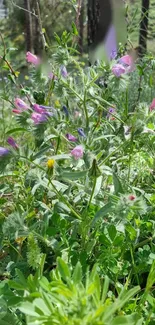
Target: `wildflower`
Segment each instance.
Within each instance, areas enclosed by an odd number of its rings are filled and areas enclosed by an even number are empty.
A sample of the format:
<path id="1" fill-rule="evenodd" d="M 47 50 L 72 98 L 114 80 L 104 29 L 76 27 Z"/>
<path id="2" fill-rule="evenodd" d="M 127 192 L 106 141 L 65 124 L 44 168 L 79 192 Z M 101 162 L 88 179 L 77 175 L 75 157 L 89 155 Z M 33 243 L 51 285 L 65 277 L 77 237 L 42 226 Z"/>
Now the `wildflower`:
<path id="1" fill-rule="evenodd" d="M 35 104 L 33 106 L 34 111 L 41 114 L 45 112 L 45 110 L 44 109 L 39 106 L 41 105 Z"/>
<path id="2" fill-rule="evenodd" d="M 48 75 L 48 78 L 52 80 L 53 78 L 53 80 L 57 79 L 57 75 L 56 77 L 51 71 Z"/>
<path id="3" fill-rule="evenodd" d="M 77 138 L 71 134 L 67 133 L 66 136 L 67 139 L 72 142 L 76 142 L 77 140 Z"/>
<path id="4" fill-rule="evenodd" d="M 63 64 L 60 68 L 61 75 L 65 78 L 67 78 L 68 74 L 68 73 L 66 68 Z"/>
<path id="5" fill-rule="evenodd" d="M 63 110 L 66 116 L 68 117 L 69 116 L 69 112 L 66 106 L 63 106 Z"/>
<path id="6" fill-rule="evenodd" d="M 126 55 L 122 57 L 118 60 L 119 65 L 120 64 L 123 65 L 126 69 L 126 73 L 132 72 L 134 69 L 135 68 L 133 58 L 131 55 Z"/>
<path id="7" fill-rule="evenodd" d="M 80 145 L 76 146 L 71 152 L 71 155 L 77 160 L 83 157 L 84 150 L 82 146 Z"/>
<path id="8" fill-rule="evenodd" d="M 116 50 L 112 50 L 110 57 L 111 60 L 115 59 L 117 55 L 117 51 Z"/>
<path id="9" fill-rule="evenodd" d="M 133 195 L 129 195 L 128 198 L 130 201 L 134 201 L 136 198 L 136 196 L 132 194 Z"/>
<path id="10" fill-rule="evenodd" d="M 54 159 L 49 159 L 47 162 L 47 167 L 50 169 L 54 167 L 55 161 Z"/>
<path id="11" fill-rule="evenodd" d="M 23 110 L 27 110 L 29 108 L 27 104 L 22 100 L 19 98 L 15 98 L 14 103 L 15 103 L 15 107 L 18 109 Z"/>
<path id="12" fill-rule="evenodd" d="M 59 100 L 57 100 L 55 101 L 55 105 L 58 109 L 60 107 L 60 103 Z"/>
<path id="13" fill-rule="evenodd" d="M 0 148 L 0 157 L 8 155 L 10 152 L 7 148 L 1 147 Z"/>
<path id="14" fill-rule="evenodd" d="M 74 117 L 76 118 L 80 118 L 82 116 L 80 112 L 76 110 L 74 113 Z"/>
<path id="15" fill-rule="evenodd" d="M 78 128 L 78 130 L 77 130 L 80 136 L 84 137 L 85 139 L 86 137 L 86 136 L 82 128 Z"/>
<path id="16" fill-rule="evenodd" d="M 14 139 L 11 137 L 10 136 L 7 140 L 8 144 L 14 148 L 14 149 L 18 149 L 18 146 Z"/>
<path id="17" fill-rule="evenodd" d="M 111 107 L 109 107 L 108 111 L 107 118 L 115 119 L 116 118 L 111 115 L 114 114 L 115 114 L 116 110 L 115 108 Z"/>
<path id="18" fill-rule="evenodd" d="M 36 125 L 47 121 L 47 117 L 45 113 L 43 114 L 38 113 L 34 112 L 36 113 L 32 113 L 31 118 L 34 122 L 35 125 L 36 123 Z"/>
<path id="19" fill-rule="evenodd" d="M 13 109 L 12 112 L 16 114 L 21 114 L 22 112 L 22 111 L 17 109 Z"/>
<path id="20" fill-rule="evenodd" d="M 39 58 L 35 55 L 30 52 L 27 52 L 26 55 L 26 59 L 28 63 L 33 63 L 31 64 L 36 65 L 40 64 L 40 58 Z"/>
<path id="21" fill-rule="evenodd" d="M 116 64 L 112 67 L 112 71 L 113 73 L 116 77 L 120 77 L 123 73 L 124 75 L 126 71 L 125 67 L 121 64 Z"/>
<path id="22" fill-rule="evenodd" d="M 52 78 L 53 80 L 55 76 L 54 75 L 51 71 L 48 75 L 48 78 L 52 80 Z"/>
<path id="23" fill-rule="evenodd" d="M 155 108 L 155 98 L 154 98 L 151 104 L 149 109 L 151 110 L 149 111 L 153 111 Z"/>

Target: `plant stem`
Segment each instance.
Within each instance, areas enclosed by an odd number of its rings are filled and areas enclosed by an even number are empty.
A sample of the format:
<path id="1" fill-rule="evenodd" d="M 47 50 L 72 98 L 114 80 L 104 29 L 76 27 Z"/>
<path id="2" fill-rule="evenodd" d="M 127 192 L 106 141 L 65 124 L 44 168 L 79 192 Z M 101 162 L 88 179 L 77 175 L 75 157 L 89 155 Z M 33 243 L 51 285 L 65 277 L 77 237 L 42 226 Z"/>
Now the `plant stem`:
<path id="1" fill-rule="evenodd" d="M 91 194 L 89 201 L 88 206 L 89 207 L 93 198 L 96 185 L 97 179 L 95 176 L 94 180 Z"/>

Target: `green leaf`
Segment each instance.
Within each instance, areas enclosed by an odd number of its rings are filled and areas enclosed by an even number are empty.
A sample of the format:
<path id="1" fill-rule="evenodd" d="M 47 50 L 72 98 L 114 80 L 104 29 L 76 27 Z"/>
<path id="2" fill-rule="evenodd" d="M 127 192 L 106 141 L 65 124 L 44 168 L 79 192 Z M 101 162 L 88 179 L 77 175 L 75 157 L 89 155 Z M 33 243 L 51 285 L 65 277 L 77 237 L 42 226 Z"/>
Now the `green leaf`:
<path id="1" fill-rule="evenodd" d="M 107 295 L 109 287 L 109 279 L 106 275 L 105 277 L 104 284 L 102 294 L 102 299 L 101 297 L 102 303 L 103 304 L 105 302 Z"/>
<path id="2" fill-rule="evenodd" d="M 75 24 L 73 21 L 72 26 L 72 31 L 75 36 L 77 36 L 79 34 Z"/>
<path id="3" fill-rule="evenodd" d="M 47 146 L 42 149 L 38 152 L 30 157 L 31 161 L 33 161 L 38 158 L 40 157 L 51 148 L 50 144 L 49 146 Z"/>
<path id="4" fill-rule="evenodd" d="M 24 285 L 26 290 L 27 286 L 27 282 L 22 272 L 18 269 L 16 269 L 16 273 L 19 279 L 21 285 L 22 283 L 23 287 Z"/>
<path id="5" fill-rule="evenodd" d="M 25 132 L 28 130 L 24 128 L 15 128 L 13 129 L 12 129 L 6 132 L 6 134 L 9 134 L 7 135 L 20 132 Z"/>
<path id="6" fill-rule="evenodd" d="M 82 267 L 80 262 L 78 261 L 76 265 L 75 269 L 73 273 L 73 277 L 72 277 L 75 284 L 77 284 L 81 282 L 82 278 Z"/>
<path id="7" fill-rule="evenodd" d="M 116 227 L 114 225 L 110 225 L 108 229 L 108 232 L 110 237 L 113 242 L 115 238 L 117 233 Z"/>
<path id="8" fill-rule="evenodd" d="M 63 179 L 76 180 L 80 178 L 85 177 L 87 175 L 87 171 L 77 171 L 73 172 L 61 172 L 63 173 L 58 176 L 62 179 L 63 177 Z"/>
<path id="9" fill-rule="evenodd" d="M 61 160 L 66 159 L 71 159 L 71 155 L 69 154 L 61 154 L 59 155 L 51 156 L 51 159 L 58 160 L 60 160 L 63 159 Z"/>
<path id="10" fill-rule="evenodd" d="M 103 207 L 96 213 L 94 218 L 92 222 L 92 226 L 101 218 L 105 217 L 105 216 L 113 211 L 113 209 L 112 202 L 107 203 L 104 207 Z"/>
<path id="11" fill-rule="evenodd" d="M 123 307 L 126 303 L 130 301 L 130 299 L 134 297 L 138 292 L 140 290 L 140 286 L 137 286 L 133 288 L 127 291 L 125 287 L 119 296 L 111 306 L 107 307 L 107 310 L 106 308 L 105 312 L 103 319 L 103 322 L 107 322 L 115 312 Z"/>
<path id="12" fill-rule="evenodd" d="M 117 195 L 121 193 L 124 193 L 124 191 L 121 183 L 118 177 L 114 172 L 113 175 L 113 181 L 115 193 L 115 195 Z"/>
<path id="13" fill-rule="evenodd" d="M 22 303 L 20 307 L 18 309 L 23 313 L 27 315 L 37 317 L 39 316 L 37 312 L 36 313 L 35 308 L 32 303 L 28 302 L 23 302 L 25 303 Z"/>
<path id="14" fill-rule="evenodd" d="M 4 301 L 1 297 L 0 300 L 0 321 L 3 317 L 4 319 L 4 317 L 7 313 L 7 305 L 5 301 L 5 299 Z"/>
<path id="15" fill-rule="evenodd" d="M 131 224 L 127 224 L 125 228 L 126 230 L 129 234 L 129 236 L 131 240 L 135 240 L 137 236 L 137 233 L 135 229 Z"/>
<path id="16" fill-rule="evenodd" d="M 70 277 L 70 271 L 66 263 L 59 257 L 58 256 L 57 261 L 58 270 L 62 278 L 66 281 L 68 277 L 69 279 Z"/>

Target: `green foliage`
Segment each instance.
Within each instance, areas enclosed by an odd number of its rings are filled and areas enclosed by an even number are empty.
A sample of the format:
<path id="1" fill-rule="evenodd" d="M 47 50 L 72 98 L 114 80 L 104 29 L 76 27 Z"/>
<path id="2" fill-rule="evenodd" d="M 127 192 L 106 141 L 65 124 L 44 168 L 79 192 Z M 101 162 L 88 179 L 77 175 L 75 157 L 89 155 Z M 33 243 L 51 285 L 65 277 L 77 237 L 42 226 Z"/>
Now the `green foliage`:
<path id="1" fill-rule="evenodd" d="M 9 155 L 1 156 L 0 167 L 0 295 L 2 310 L 0 324 L 6 325 L 17 324 L 73 324 L 115 325 L 119 324 L 142 325 L 152 325 L 154 321 L 154 267 L 155 253 L 154 240 L 155 234 L 154 211 L 155 201 L 154 188 L 154 109 L 149 109 L 154 96 L 154 59 L 151 55 L 136 63 L 134 71 L 117 78 L 112 72 L 112 67 L 117 61 L 111 61 L 108 66 L 102 62 L 89 68 L 76 57 L 77 53 L 73 42 L 76 32 L 74 24 L 69 31 L 63 32 L 62 36 L 56 34 L 56 47 L 53 55 L 49 50 L 47 62 L 43 62 L 39 67 L 29 66 L 29 74 L 23 74 L 23 84 L 16 74 L 16 64 L 9 62 L 9 52 L 6 56 L 5 66 L 2 65 L 2 86 L 0 90 L 1 105 L 0 114 L 2 129 L 0 130 L 1 140 L 0 146 L 11 149 Z M 14 101 L 20 97 L 29 107 L 23 111 L 14 113 Z M 12 148 L 7 141 L 10 136 L 14 138 L 16 144 Z M 35 115 L 34 104 L 38 104 L 41 111 Z M 78 148 L 80 156 L 74 156 L 76 145 L 83 147 Z M 14 81 L 10 77 L 10 69 L 7 64 L 11 64 Z M 53 73 L 53 79 L 48 78 L 48 73 Z M 38 122 L 36 116 L 44 119 Z M 116 108 L 112 114 L 110 108 Z M 70 135 L 75 137 L 70 142 Z"/>

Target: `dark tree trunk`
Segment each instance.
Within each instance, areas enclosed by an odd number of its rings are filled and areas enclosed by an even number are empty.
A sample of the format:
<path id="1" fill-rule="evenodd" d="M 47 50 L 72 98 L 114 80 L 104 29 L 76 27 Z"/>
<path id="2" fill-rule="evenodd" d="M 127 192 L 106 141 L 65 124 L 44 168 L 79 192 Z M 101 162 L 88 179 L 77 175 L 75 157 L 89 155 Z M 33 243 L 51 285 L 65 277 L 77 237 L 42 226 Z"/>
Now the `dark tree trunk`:
<path id="1" fill-rule="evenodd" d="M 41 54 L 42 50 L 41 37 L 40 33 L 39 22 L 37 18 L 35 17 L 33 17 L 33 35 L 34 49 L 34 53 L 38 55 Z M 37 4 L 38 1 L 38 5 L 40 6 L 40 1 L 38 0 L 37 2 L 35 1 L 33 1 L 33 8 L 36 14 L 37 15 L 38 15 Z"/>
<path id="2" fill-rule="evenodd" d="M 30 4 L 30 0 L 24 0 L 24 6 L 25 8 L 28 12 L 25 11 L 25 22 L 26 38 L 26 50 L 31 52 L 33 51 L 33 47 L 32 32 L 32 18 L 30 12 L 31 11 Z"/>
<path id="3" fill-rule="evenodd" d="M 88 46 L 93 48 L 95 47 L 105 39 L 107 33 L 112 21 L 112 7 L 111 0 L 88 0 Z"/>
<path id="4" fill-rule="evenodd" d="M 84 0 L 81 0 L 81 6 L 79 20 L 79 49 L 81 56 L 83 53 L 83 38 L 84 34 L 83 36 L 84 32 Z"/>
<path id="5" fill-rule="evenodd" d="M 149 10 L 150 0 L 142 0 L 142 13 L 140 26 L 139 43 L 139 53 L 138 53 L 140 57 L 143 57 L 145 55 L 147 48 L 147 38 L 148 30 L 149 14 Z"/>

